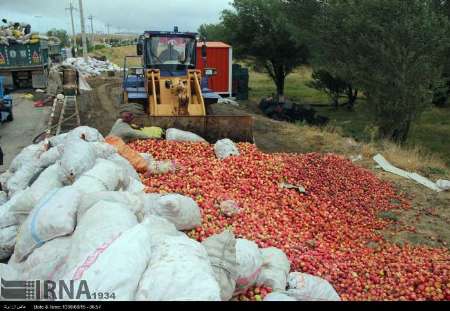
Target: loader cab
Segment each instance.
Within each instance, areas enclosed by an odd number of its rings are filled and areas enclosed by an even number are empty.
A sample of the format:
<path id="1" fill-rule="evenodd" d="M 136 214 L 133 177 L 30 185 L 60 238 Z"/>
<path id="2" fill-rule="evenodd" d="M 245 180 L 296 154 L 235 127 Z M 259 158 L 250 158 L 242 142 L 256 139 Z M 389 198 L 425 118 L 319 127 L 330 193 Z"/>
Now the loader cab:
<path id="1" fill-rule="evenodd" d="M 145 69 L 159 69 L 162 76 L 174 76 L 185 75 L 188 69 L 195 69 L 196 65 L 196 56 L 197 34 L 195 33 L 180 32 L 176 31 L 171 32 L 149 31 L 144 33 L 144 37 L 138 46 L 138 56 L 140 53 L 143 57 Z"/>

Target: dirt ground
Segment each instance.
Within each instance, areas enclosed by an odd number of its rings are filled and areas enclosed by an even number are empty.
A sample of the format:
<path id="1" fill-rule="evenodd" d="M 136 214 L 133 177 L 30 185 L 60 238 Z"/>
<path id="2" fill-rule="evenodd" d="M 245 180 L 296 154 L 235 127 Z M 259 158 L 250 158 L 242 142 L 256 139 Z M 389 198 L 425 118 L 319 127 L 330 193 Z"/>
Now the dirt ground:
<path id="1" fill-rule="evenodd" d="M 379 177 L 392 183 L 397 189 L 411 200 L 412 209 L 394 211 L 380 215 L 395 221 L 394 225 L 382 233 L 386 238 L 396 243 L 402 243 L 423 244 L 435 247 L 450 247 L 450 192 L 436 193 L 424 187 L 413 182 L 382 171 L 375 168 L 375 164 L 371 158 L 367 157 L 355 164 L 371 170 Z M 254 117 L 254 137 L 256 145 L 264 152 L 273 153 L 298 153 L 317 152 L 326 153 L 331 152 L 348 156 L 362 153 L 362 146 L 356 144 L 347 138 L 343 138 L 337 134 L 325 134 L 318 130 L 287 123 L 272 120 L 263 116 L 258 110 L 254 103 L 244 102 L 238 107 L 221 104 L 211 106 L 211 113 L 218 115 L 234 115 L 249 114 Z M 94 91 L 79 97 L 83 124 L 97 128 L 102 134 L 107 135 L 118 116 L 121 103 L 121 81 L 120 77 L 110 78 L 102 77 L 88 80 Z"/>
<path id="2" fill-rule="evenodd" d="M 119 112 L 121 100 L 121 87 L 122 79 L 118 77 L 99 77 L 88 80 L 88 82 L 94 91 L 83 94 L 78 97 L 78 102 L 80 106 L 80 116 L 82 124 L 97 128 L 103 135 L 107 135 L 111 129 L 112 126 L 119 116 Z"/>

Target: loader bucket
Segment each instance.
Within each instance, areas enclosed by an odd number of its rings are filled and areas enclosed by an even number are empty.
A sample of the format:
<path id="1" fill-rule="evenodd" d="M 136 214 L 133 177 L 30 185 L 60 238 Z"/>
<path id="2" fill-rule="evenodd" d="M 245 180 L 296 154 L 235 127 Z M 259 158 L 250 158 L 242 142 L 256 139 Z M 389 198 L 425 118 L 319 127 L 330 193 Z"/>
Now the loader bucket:
<path id="1" fill-rule="evenodd" d="M 229 138 L 235 142 L 246 142 L 253 143 L 253 117 L 249 116 L 214 116 L 210 115 L 208 116 L 155 116 L 137 117 L 132 121 L 137 125 L 143 127 L 155 126 L 163 128 L 163 129 L 174 128 L 195 133 L 206 139 L 209 143 L 214 143 L 218 140 L 225 138 Z"/>

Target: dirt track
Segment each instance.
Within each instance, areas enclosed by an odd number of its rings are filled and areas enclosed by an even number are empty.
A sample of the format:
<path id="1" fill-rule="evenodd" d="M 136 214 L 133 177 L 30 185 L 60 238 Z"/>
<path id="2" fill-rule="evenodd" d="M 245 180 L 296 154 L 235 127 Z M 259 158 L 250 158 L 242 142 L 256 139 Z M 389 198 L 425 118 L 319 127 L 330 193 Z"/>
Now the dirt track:
<path id="1" fill-rule="evenodd" d="M 435 247 L 450 247 L 450 192 L 436 193 L 412 182 L 381 171 L 374 168 L 374 163 L 370 158 L 359 162 L 358 165 L 368 168 L 381 178 L 389 181 L 395 185 L 397 189 L 412 200 L 412 209 L 405 211 L 393 211 L 389 214 L 383 216 L 397 221 L 391 229 L 384 232 L 387 239 L 399 243 L 409 242 L 415 244 L 424 244 Z M 293 153 L 320 152 L 332 152 L 348 156 L 360 151 L 357 147 L 346 145 L 346 140 L 339 136 L 340 143 L 334 141 L 336 137 L 321 134 L 321 132 L 301 127 L 284 122 L 274 121 L 263 116 L 256 110 L 254 105 L 244 103 L 238 108 L 228 105 L 216 105 L 212 107 L 211 112 L 217 115 L 224 115 L 249 114 L 253 116 L 255 121 L 254 128 L 255 143 L 262 151 L 270 153 L 284 152 Z M 79 97 L 82 116 L 82 124 L 97 128 L 104 135 L 108 134 L 114 122 L 118 118 L 121 104 L 121 78 L 105 78 L 101 77 L 89 80 L 89 82 L 94 91 Z M 404 226 L 414 227 L 416 232 L 404 230 Z M 308 134 L 308 141 L 314 140 L 314 144 L 308 144 L 305 138 Z"/>

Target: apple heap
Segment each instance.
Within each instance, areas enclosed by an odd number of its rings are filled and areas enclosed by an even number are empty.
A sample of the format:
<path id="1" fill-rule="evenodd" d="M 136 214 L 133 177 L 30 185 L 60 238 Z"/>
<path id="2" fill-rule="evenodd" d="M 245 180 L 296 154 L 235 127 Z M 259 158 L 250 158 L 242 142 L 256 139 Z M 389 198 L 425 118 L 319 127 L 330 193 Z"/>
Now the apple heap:
<path id="1" fill-rule="evenodd" d="M 220 161 L 215 156 L 213 147 L 206 143 L 194 143 L 147 140 L 134 142 L 129 145 L 139 152 L 151 153 L 157 160 L 174 160 L 179 168 L 176 173 L 142 178 L 147 192 L 166 193 L 175 192 L 192 197 L 202 209 L 202 226 L 188 232 L 189 236 L 200 241 L 225 229 L 232 229 L 236 236 L 255 241 L 262 248 L 273 246 L 282 249 L 291 261 L 291 270 L 308 273 L 324 278 L 332 284 L 343 300 L 450 300 L 450 254 L 449 249 L 407 245 L 399 246 L 384 240 L 379 232 L 393 221 L 377 217 L 380 212 L 396 209 L 409 209 L 409 202 L 403 197 L 387 182 L 381 180 L 368 170 L 357 166 L 343 157 L 332 154 L 266 154 L 258 150 L 255 145 L 245 143 L 237 144 L 241 155 Z M 239 206 L 240 212 L 230 218 L 223 214 L 218 207 L 225 200 L 234 200 Z M 290 184 L 296 187 L 283 187 L 282 184 Z M 412 230 L 406 226 L 403 230 Z"/>
<path id="2" fill-rule="evenodd" d="M 270 287 L 260 286 L 255 286 L 253 287 L 248 289 L 245 293 L 241 294 L 236 297 L 236 300 L 241 301 L 263 301 L 263 300 L 266 296 L 272 292 L 272 290 Z"/>

